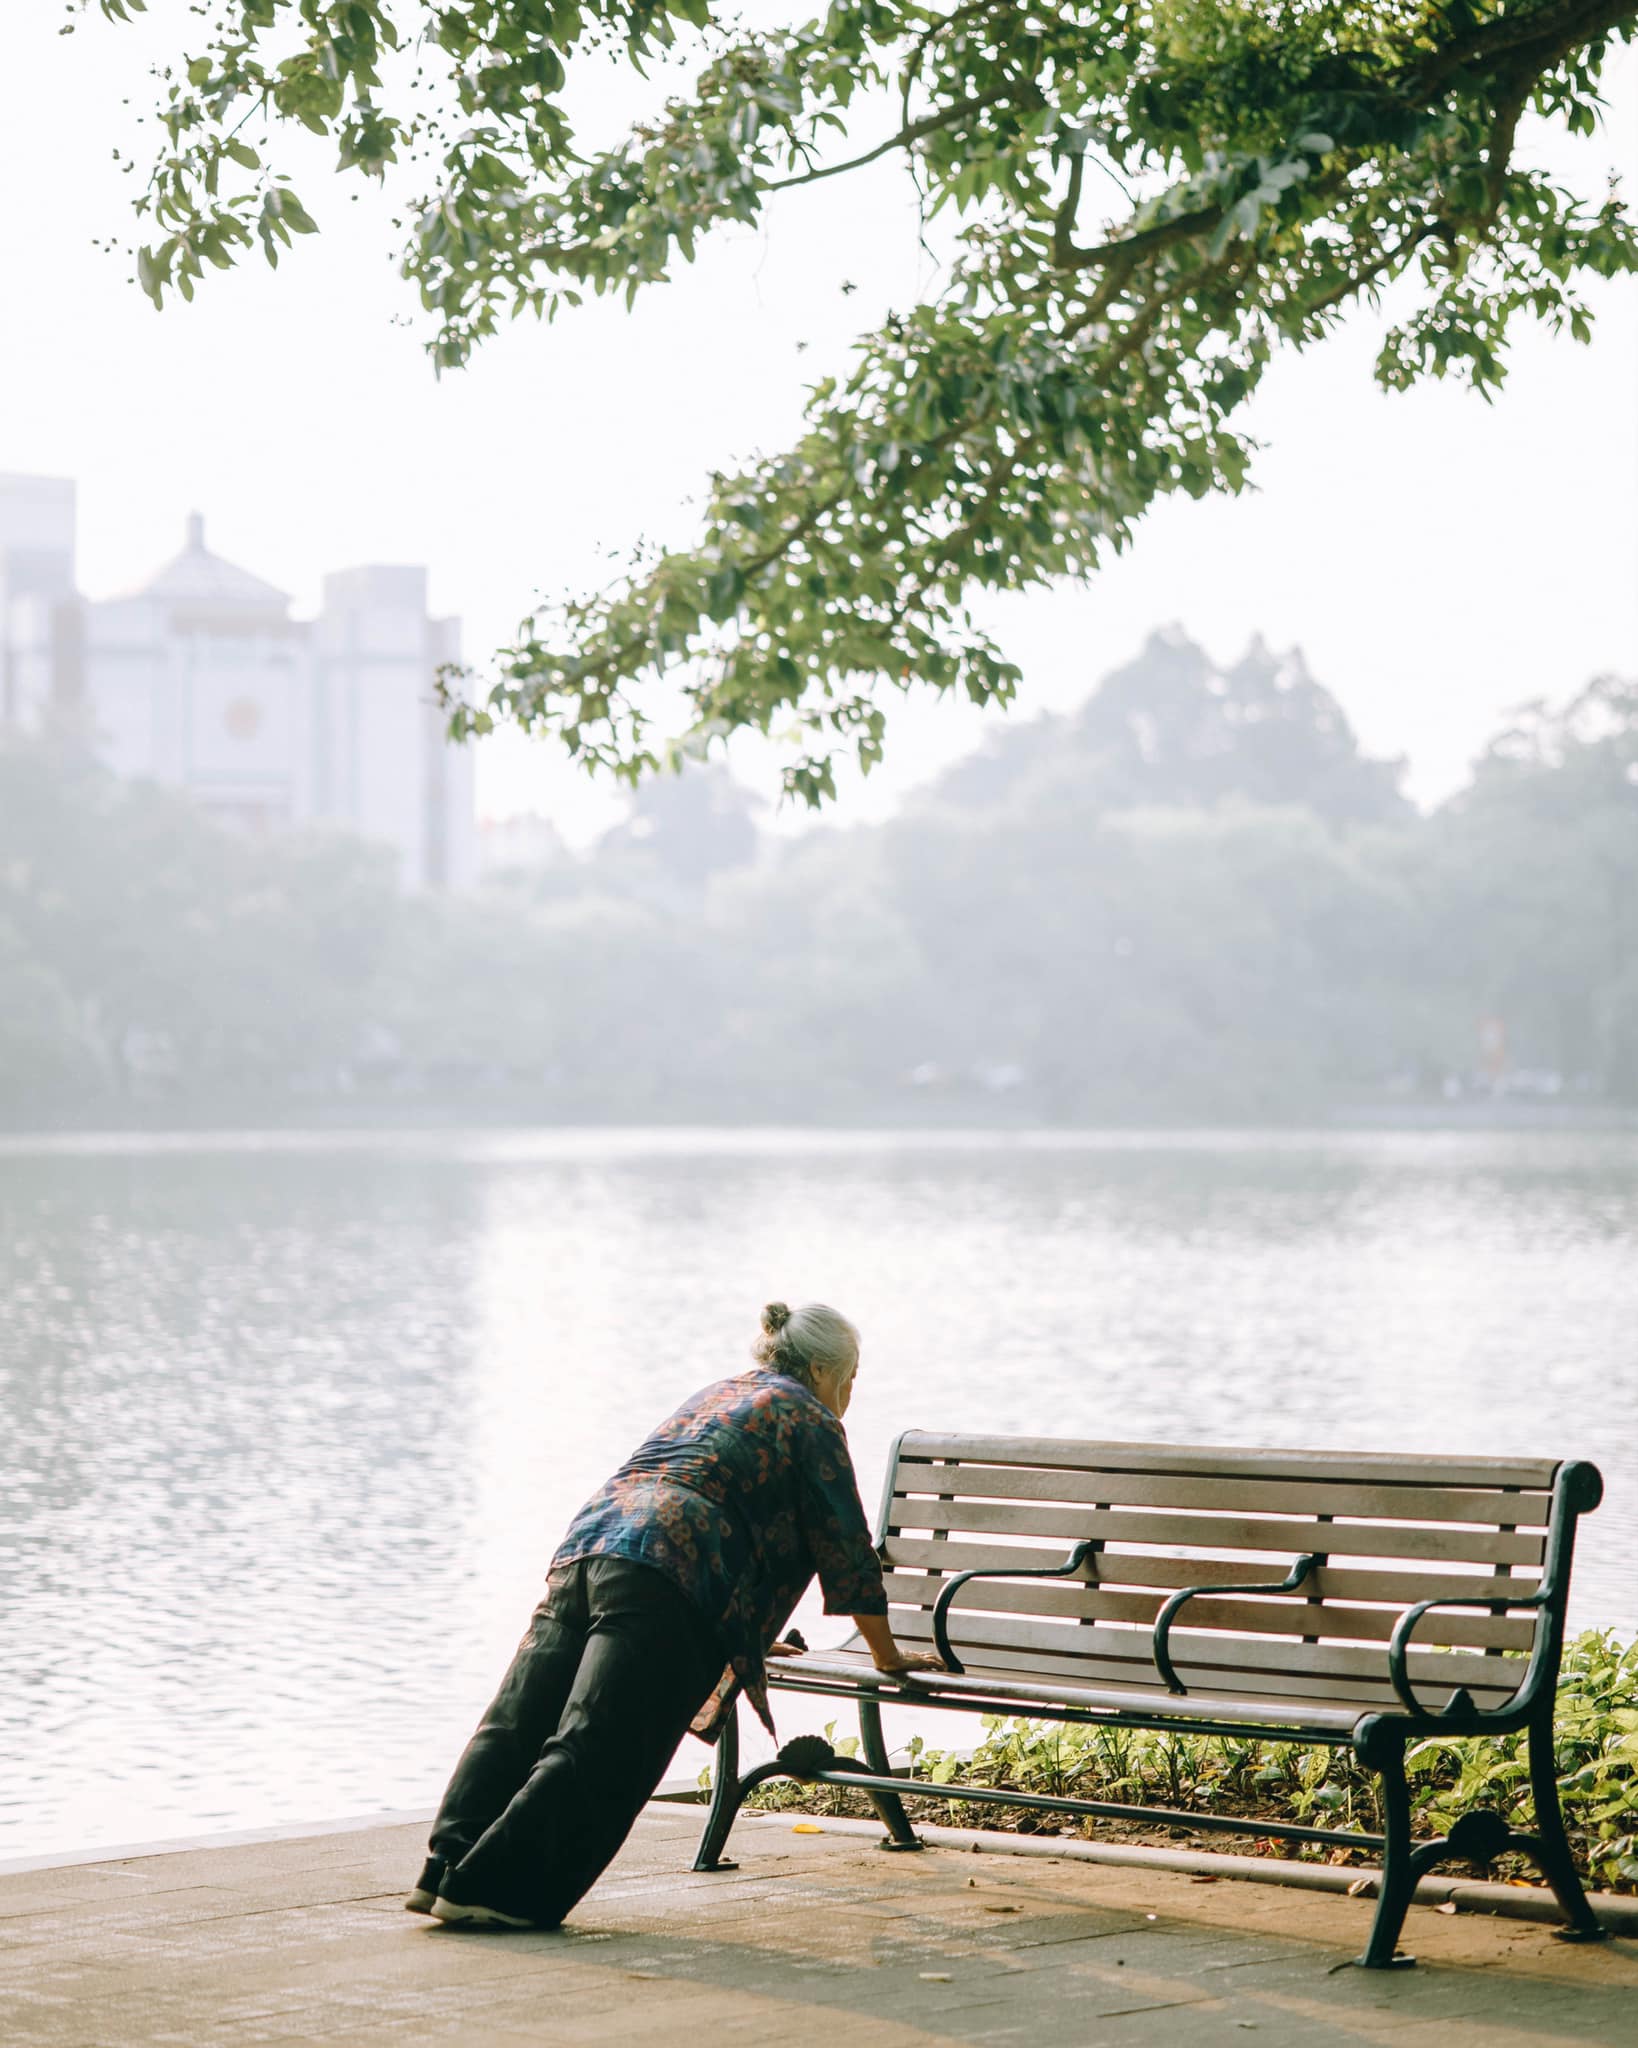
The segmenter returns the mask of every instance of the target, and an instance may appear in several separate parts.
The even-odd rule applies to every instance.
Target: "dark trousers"
[[[551,1925],[561,1921],[613,1859],[697,1712],[721,1676],[724,1658],[714,1634],[679,1588],[653,1568],[616,1557],[592,1557],[555,1572],[506,1677],[456,1767],[433,1826],[429,1847],[456,1871],[451,1894]]]

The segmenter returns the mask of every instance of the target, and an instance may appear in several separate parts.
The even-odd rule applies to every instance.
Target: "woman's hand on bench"
[[[907,1650],[897,1643],[886,1614],[857,1614],[852,1617],[878,1670],[891,1675],[911,1671],[944,1671],[946,1667],[940,1658],[932,1652]]]
[[[934,1653],[897,1649],[891,1661],[875,1658],[876,1668],[884,1673],[893,1674],[918,1671],[943,1672],[947,1669],[942,1659]]]

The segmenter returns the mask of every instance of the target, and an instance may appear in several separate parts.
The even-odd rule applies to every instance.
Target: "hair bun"
[[[763,1330],[770,1336],[776,1335],[785,1328],[791,1317],[791,1309],[784,1302],[771,1302],[763,1308],[761,1320]]]

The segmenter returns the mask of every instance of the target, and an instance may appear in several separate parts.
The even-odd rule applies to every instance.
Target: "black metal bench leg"
[[[888,1833],[888,1839],[882,1847],[907,1851],[920,1850],[924,1846],[912,1828],[901,1800],[895,1794],[871,1792],[870,1797],[877,1813]],[[882,1729],[880,1707],[875,1701],[861,1698],[859,1705],[861,1746],[866,1763],[875,1774],[890,1775],[890,1763]]]
[[[745,1794],[739,1773],[738,1701],[732,1707],[718,1739],[712,1779],[712,1797],[705,1827],[693,1867],[696,1872],[737,1869],[735,1862],[723,1858],[722,1853]]]
[[[1398,1942],[1419,1875],[1411,1838],[1411,1805],[1405,1773],[1403,1740],[1390,1736],[1378,1743],[1364,1760],[1378,1768],[1382,1786],[1385,1844],[1377,1907],[1367,1947],[1357,1961],[1360,1967],[1378,1969],[1410,1967],[1416,1958],[1398,1952]]]
[[[1536,1819],[1535,1838],[1537,1860],[1565,1915],[1567,1924],[1559,1938],[1581,1942],[1607,1938],[1589,1903],[1570,1850],[1560,1806],[1551,1716],[1541,1716],[1531,1722],[1528,1737],[1530,1779]]]

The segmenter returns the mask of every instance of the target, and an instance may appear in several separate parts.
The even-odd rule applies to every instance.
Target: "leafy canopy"
[[[1455,373],[1486,394],[1502,380],[1509,323],[1523,312],[1587,338],[1584,278],[1638,270],[1638,237],[1617,193],[1590,204],[1518,158],[1515,137],[1528,110],[1581,134],[1595,128],[1599,64],[1638,21],[1636,0],[1041,0],[844,0],[798,24],[751,30],[709,0],[223,0],[199,47],[163,75],[163,145],[140,203],[156,238],[139,253],[140,280],[157,304],[260,243],[270,261],[314,220],[247,126],[295,122],[337,141],[340,168],[374,177],[415,160],[433,180],[416,205],[403,267],[434,322],[434,362],[455,368],[505,319],[663,282],[717,224],[758,222],[772,195],[894,155],[916,183],[926,215],[956,215],[955,255],[933,294],[860,338],[850,371],[814,387],[794,446],[712,478],[697,545],[644,558],[615,588],[531,616],[481,703],[445,688],[456,733],[487,732],[499,719],[558,735],[587,764],[629,776],[743,728],[801,734],[786,786],[812,805],[834,794],[834,754],[850,746],[866,770],[881,757],[888,686],[1010,700],[1019,674],[969,609],[975,595],[1090,574],[1159,496],[1242,488],[1251,447],[1233,423],[1279,343],[1311,344],[1355,301],[1408,274],[1414,294],[1376,364],[1384,386]],[[680,44],[704,59],[694,88],[603,154],[578,151],[563,100],[570,64],[611,45],[639,66]],[[681,741],[658,740],[653,688],[661,677],[689,706]],[[126,19],[146,0],[97,0],[105,15]]]

